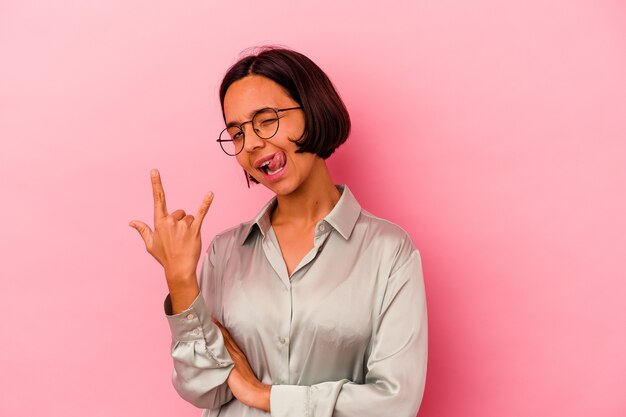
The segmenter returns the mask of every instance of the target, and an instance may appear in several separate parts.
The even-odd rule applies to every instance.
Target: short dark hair
[[[314,153],[324,159],[328,158],[348,137],[351,125],[348,111],[329,78],[312,60],[300,53],[283,47],[269,46],[257,48],[257,53],[243,57],[229,68],[222,81],[219,94],[223,116],[225,121],[224,106],[224,98],[229,87],[235,82],[249,75],[259,75],[270,79],[280,85],[294,101],[302,107],[305,118],[305,127],[302,137],[294,141],[300,147],[296,152],[307,152]]]

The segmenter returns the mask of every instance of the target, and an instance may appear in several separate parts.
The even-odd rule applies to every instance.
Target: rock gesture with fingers
[[[154,169],[151,173],[151,178],[154,201],[154,231],[145,223],[135,220],[131,221],[129,225],[138,231],[145,244],[147,251],[163,266],[172,304],[172,313],[176,314],[188,308],[199,293],[196,271],[202,247],[201,238],[201,225],[213,199],[212,191],[206,194],[195,217],[180,209],[168,214],[164,190],[158,170]]]

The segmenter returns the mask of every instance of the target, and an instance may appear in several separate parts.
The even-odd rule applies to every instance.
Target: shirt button
[[[285,344],[286,340],[285,337],[281,336],[280,335],[279,339],[278,339],[281,344]]]
[[[198,335],[199,335],[201,330],[199,327],[193,330],[193,334],[197,336]]]
[[[194,317],[195,316],[191,313],[190,313],[186,316],[187,320],[192,320]]]
[[[325,225],[323,224],[321,224],[318,229],[319,229],[320,232],[324,232],[326,229]]]

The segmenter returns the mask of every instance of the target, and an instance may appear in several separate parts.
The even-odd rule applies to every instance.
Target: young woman
[[[226,127],[217,139],[225,153],[234,156],[249,180],[262,184],[275,194],[254,219],[215,235],[204,255],[199,277],[195,274],[201,251],[200,228],[214,195],[208,193],[195,217],[180,210],[168,213],[159,173],[154,169],[151,174],[155,207],[154,232],[144,223],[135,220],[130,224],[140,232],[148,251],[164,268],[169,290],[164,306],[172,333],[173,385],[182,398],[205,410],[202,416],[239,417],[247,416],[304,417],[415,417],[422,398],[425,380],[427,351],[426,307],[420,255],[405,230],[362,209],[347,185],[335,185],[324,162],[347,137],[351,126],[345,106],[325,73],[307,57],[290,49],[266,48],[259,53],[239,60],[225,75],[219,92]]]

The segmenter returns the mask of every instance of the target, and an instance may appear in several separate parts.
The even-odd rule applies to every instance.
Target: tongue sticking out
[[[269,162],[268,169],[271,171],[275,171],[280,168],[284,166],[285,162],[285,156],[284,152],[277,152],[274,156],[270,163]]]

